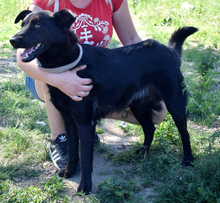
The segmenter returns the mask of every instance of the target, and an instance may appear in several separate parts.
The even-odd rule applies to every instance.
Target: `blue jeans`
[[[35,98],[42,102],[43,102],[45,101],[41,100],[37,94],[36,90],[35,85],[34,79],[27,75],[26,74],[25,82],[28,89],[32,94]]]

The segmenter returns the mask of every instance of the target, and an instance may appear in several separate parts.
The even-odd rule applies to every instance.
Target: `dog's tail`
[[[194,33],[198,31],[198,29],[194,27],[184,27],[180,28],[174,32],[168,42],[168,47],[173,48],[181,57],[182,51],[182,46],[186,38]]]

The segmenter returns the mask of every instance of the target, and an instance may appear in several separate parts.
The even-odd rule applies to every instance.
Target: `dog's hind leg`
[[[145,138],[143,145],[144,146],[137,150],[136,149],[136,153],[139,154],[149,153],[149,151],[153,138],[155,130],[154,123],[153,125],[152,118],[152,113],[151,108],[147,107],[143,108],[144,107],[138,107],[130,106],[131,110],[137,120],[138,120],[142,127],[144,132]]]
[[[188,166],[192,166],[194,165],[190,163],[193,162],[192,152],[190,142],[190,137],[187,129],[186,112],[186,95],[182,94],[174,101],[174,100],[167,102],[165,101],[167,108],[173,119],[176,125],[181,136],[183,147],[184,156],[183,158],[182,165],[183,167]]]

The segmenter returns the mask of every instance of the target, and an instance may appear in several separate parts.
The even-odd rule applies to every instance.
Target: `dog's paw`
[[[81,183],[83,182],[81,182],[78,187],[77,189],[77,193],[80,195],[84,194],[85,195],[89,195],[91,191],[91,187],[87,187],[83,184]]]
[[[58,176],[60,177],[69,178],[73,176],[74,175],[74,171],[69,171],[65,169],[60,170],[58,172]]]
[[[69,167],[67,166],[64,168],[58,171],[57,173],[59,177],[69,178],[76,174],[78,174],[81,170],[80,164],[78,162],[77,166],[74,165],[70,166],[69,164]]]
[[[144,146],[142,147],[138,149],[137,149],[135,153],[138,155],[144,155],[149,154],[149,147],[148,146]]]
[[[194,167],[194,164],[192,164],[192,161],[183,161],[181,164],[183,168],[192,167]]]

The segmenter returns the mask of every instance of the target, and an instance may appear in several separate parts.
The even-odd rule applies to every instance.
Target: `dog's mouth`
[[[26,48],[23,53],[22,52],[20,56],[22,61],[25,62],[29,62],[36,58],[41,54],[44,49],[45,45],[43,43],[39,43],[35,46],[30,48]]]

